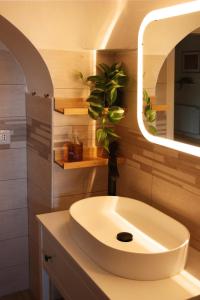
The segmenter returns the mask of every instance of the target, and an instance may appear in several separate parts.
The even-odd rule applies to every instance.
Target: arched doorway
[[[51,122],[53,87],[50,75],[47,67],[39,53],[27,38],[14,26],[0,15],[0,126],[0,130],[6,130],[6,134],[10,135],[10,141],[0,145],[0,255],[0,297],[29,287],[29,266],[30,268],[30,283],[31,289],[35,291],[35,299],[39,299],[39,282],[38,245],[37,224],[34,217],[36,213],[49,211],[51,207],[51,169],[52,165],[51,148]]]

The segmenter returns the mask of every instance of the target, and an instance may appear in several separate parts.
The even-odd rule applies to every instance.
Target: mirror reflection
[[[156,121],[157,135],[190,144],[196,145],[200,145],[200,26],[200,13],[194,13],[188,15],[180,16],[152,22],[145,30],[143,43],[144,55],[144,70],[143,87],[148,93],[151,99],[152,107],[156,112]]]

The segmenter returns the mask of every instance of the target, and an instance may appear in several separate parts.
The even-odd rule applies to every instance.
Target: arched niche
[[[0,14],[0,39],[4,45],[8,48],[13,55],[21,66],[23,70],[25,76],[27,88],[28,93],[34,92],[38,95],[43,96],[44,94],[48,94],[53,97],[53,86],[50,74],[48,69],[44,61],[41,56],[37,50],[30,41],[26,38],[22,32],[21,32],[12,24],[2,16]]]

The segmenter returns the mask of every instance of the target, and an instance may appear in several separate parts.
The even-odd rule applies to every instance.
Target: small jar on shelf
[[[65,162],[72,162],[79,161],[83,160],[83,144],[80,140],[77,135],[74,135],[70,136],[64,145],[63,156],[64,163]]]

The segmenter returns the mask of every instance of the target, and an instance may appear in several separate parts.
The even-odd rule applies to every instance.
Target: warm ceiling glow
[[[138,78],[137,87],[137,118],[139,127],[144,137],[151,142],[157,144],[176,150],[190,154],[200,157],[200,148],[196,146],[190,145],[172,140],[166,138],[154,136],[149,133],[146,129],[143,120],[143,40],[144,32],[147,26],[153,21],[187,14],[200,11],[200,0],[189,2],[161,9],[155,10],[146,15],[142,22],[139,30],[138,39],[138,71],[137,80]]]
[[[118,0],[116,4],[116,10],[114,15],[113,15],[110,23],[106,30],[106,31],[100,44],[99,50],[100,49],[105,49],[107,45],[112,33],[115,26],[116,25],[123,10],[127,1],[128,0]]]

